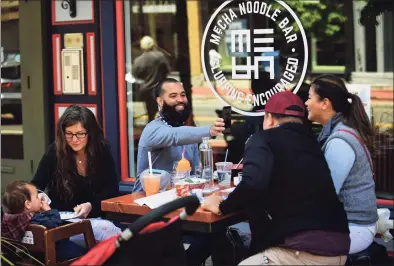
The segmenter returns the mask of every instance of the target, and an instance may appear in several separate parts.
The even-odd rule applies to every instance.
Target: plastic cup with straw
[[[242,162],[243,161],[243,157],[236,166],[235,169],[239,169],[238,168]]]
[[[217,173],[219,184],[219,186],[223,188],[228,187],[230,186],[231,180],[232,167],[233,163],[231,162],[227,162],[228,153],[228,149],[227,148],[224,162],[218,162],[214,165],[216,165]]]
[[[148,155],[148,159],[150,172],[151,176],[153,174],[152,169],[152,164],[151,153],[149,150]]]
[[[160,191],[160,175],[156,174],[153,174],[153,169],[152,165],[151,152],[148,152],[149,172],[149,174],[144,176],[143,179],[144,185],[144,189],[147,197],[148,196],[153,195],[159,193]]]

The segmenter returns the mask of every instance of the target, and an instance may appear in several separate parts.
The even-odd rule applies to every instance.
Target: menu
[[[172,189],[167,191],[156,194],[133,201],[141,206],[146,205],[152,209],[159,207],[162,205],[172,201],[176,199],[177,198],[175,189]]]

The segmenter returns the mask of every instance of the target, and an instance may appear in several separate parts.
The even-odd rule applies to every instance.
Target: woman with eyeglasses
[[[351,242],[349,254],[357,253],[366,249],[372,244],[376,233],[376,223],[378,219],[376,202],[375,185],[373,177],[373,167],[371,155],[373,140],[373,129],[360,98],[356,95],[349,93],[343,81],[338,77],[331,75],[324,75],[315,79],[311,85],[306,103],[309,120],[320,123],[324,127],[318,138],[324,152],[326,160],[330,169],[334,185],[339,198],[343,203],[348,219]]]
[[[55,141],[51,144],[41,160],[32,181],[41,191],[48,189],[48,195],[51,200],[51,207],[63,211],[68,211],[75,212],[79,218],[96,218],[101,216],[101,201],[118,195],[118,176],[115,169],[115,163],[111,153],[109,145],[104,137],[103,132],[91,110],[85,107],[76,105],[70,105],[59,119],[56,129]],[[115,234],[120,233],[120,229],[115,226],[110,222],[102,219],[91,219],[93,229],[96,240],[100,241]]]

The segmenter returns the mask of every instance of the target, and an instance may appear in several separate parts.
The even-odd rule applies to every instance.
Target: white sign
[[[366,112],[370,120],[371,120],[371,85],[361,84],[346,84],[346,86],[349,92],[358,96],[359,96],[364,106]]]
[[[34,245],[34,237],[32,231],[26,231],[24,237],[23,237],[21,242],[25,244],[29,244]]]
[[[62,49],[62,70],[63,94],[84,94],[84,82],[83,59],[83,49],[74,49],[68,48],[70,49]]]
[[[176,12],[176,5],[174,4],[160,4],[158,5],[143,5],[142,8],[142,13],[170,13],[175,14]],[[133,5],[132,8],[132,12],[135,13],[140,13],[140,6],[138,5]]]
[[[62,107],[58,107],[58,115],[57,119],[59,120],[61,116],[62,116],[65,111],[69,106],[60,106]],[[91,110],[97,119],[97,108],[95,107],[88,106],[87,108],[90,109],[90,112]]]
[[[269,98],[278,92],[290,89],[295,93],[297,93],[305,77],[308,60],[308,45],[305,33],[300,21],[295,13],[284,1],[276,0],[250,0],[236,1],[236,8],[228,7],[232,0],[223,3],[211,17],[205,29],[202,42],[201,57],[205,79],[213,92],[225,105],[230,105],[234,111],[244,115],[255,116],[262,116],[265,105]],[[225,76],[218,60],[212,65],[212,57],[208,56],[214,51],[218,51],[222,42],[227,42],[229,34],[231,43],[231,79]],[[253,88],[253,81],[251,90],[247,91],[243,88],[237,87],[234,81],[243,80],[262,80],[261,74],[265,75],[266,71],[268,81]],[[231,26],[234,22],[241,21],[241,26],[245,25],[244,21],[253,17],[262,17],[269,23],[264,26],[256,25],[252,28],[240,28],[239,25]],[[279,61],[274,50],[279,50],[285,60],[282,71],[277,71]],[[214,87],[211,81],[215,81],[218,87]],[[206,58],[210,58],[210,62],[206,62]]]
[[[70,7],[67,1],[57,0],[52,0],[53,6],[52,12],[54,13],[52,19],[52,24],[66,23],[70,23],[93,22],[94,18],[94,4],[93,0],[82,0],[84,1],[76,0],[76,16],[71,18],[70,13]]]

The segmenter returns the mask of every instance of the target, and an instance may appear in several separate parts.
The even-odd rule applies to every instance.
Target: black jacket
[[[268,247],[283,243],[285,238],[302,231],[317,230],[322,230],[349,233],[346,215],[342,203],[338,200],[328,166],[319,145],[314,137],[305,125],[293,123],[287,123],[275,128],[259,132],[253,135],[246,144],[244,155],[243,180],[220,206],[220,210],[224,214],[237,211],[246,210],[249,214],[249,219],[252,235],[251,249],[254,254]]]
[[[57,179],[55,174],[57,161],[56,156],[56,147],[53,143],[49,148],[47,152],[40,161],[36,174],[33,178],[32,183],[36,185],[38,189],[43,191],[48,187],[48,196],[51,200],[51,207],[59,210],[60,211],[72,211],[75,206],[89,201],[92,205],[92,210],[88,217],[97,217],[102,215],[101,210],[101,202],[102,200],[118,196],[119,186],[118,176],[115,169],[115,163],[108,146],[103,153],[104,154],[96,155],[101,157],[101,162],[98,166],[97,174],[93,176],[84,177],[70,169],[70,174],[72,178],[73,198],[65,199],[61,197],[56,185]]]
[[[52,209],[45,212],[39,213],[35,213],[30,222],[31,224],[35,224],[42,225],[49,229],[55,228],[62,225],[62,221],[59,213],[57,209]]]

